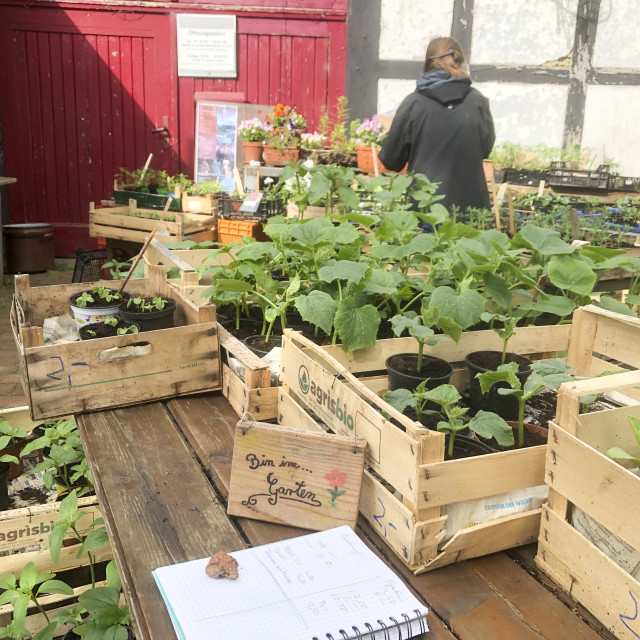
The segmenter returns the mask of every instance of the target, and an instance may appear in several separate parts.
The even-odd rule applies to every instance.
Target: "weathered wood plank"
[[[176,429],[173,421],[161,403],[144,405],[78,416],[80,432],[109,532],[116,561],[120,570],[126,595],[136,621],[136,637],[140,640],[175,637],[166,607],[159,605],[159,595],[151,571],[160,566],[205,557],[219,550],[230,551],[245,548],[245,542],[226,517],[226,511],[199,465],[193,463],[193,454]]]

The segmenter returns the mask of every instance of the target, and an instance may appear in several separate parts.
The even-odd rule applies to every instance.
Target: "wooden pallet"
[[[42,325],[45,318],[69,314],[68,297],[73,293],[88,289],[97,284],[109,287],[114,282],[82,283],[31,288],[28,274],[15,277],[16,290],[11,311],[11,323],[19,353],[22,382],[34,420],[125,405],[221,388],[221,371],[215,305],[196,306],[167,283],[164,268],[150,265],[148,278],[128,281],[127,290],[130,294],[168,296],[176,300],[174,328],[64,344],[44,344]]]
[[[605,527],[606,548],[614,547],[613,536],[617,536],[631,550],[640,551],[640,518],[637,507],[640,496],[640,479],[605,454],[610,447],[618,446],[640,458],[640,448],[626,419],[628,415],[640,418],[640,405],[580,415],[580,397],[588,394],[614,391],[626,394],[635,392],[640,384],[640,371],[633,370],[618,375],[563,384],[558,391],[558,407],[556,419],[550,423],[549,444],[546,458],[545,479],[550,488],[549,503],[543,509],[536,563],[574,599],[583,605],[619,639],[637,639],[640,632],[637,615],[640,598],[640,583],[594,543],[598,541],[598,536],[591,539],[572,525],[573,509],[578,508],[591,519],[593,531]],[[636,347],[640,330],[632,318],[629,325],[617,331],[607,331],[607,339],[616,359],[623,361],[638,360]],[[573,321],[580,329],[581,340],[580,349],[588,351],[606,331],[595,324],[593,316],[586,315]]]
[[[128,206],[95,209],[93,203],[90,203],[89,219],[90,223],[89,232],[92,237],[103,237],[118,240],[142,243],[153,229],[157,230],[156,238],[162,242],[181,241],[188,237],[196,241],[215,240],[215,227],[217,216],[192,212],[187,213],[175,212],[171,213],[154,210],[147,210],[138,208],[135,200],[130,200]],[[175,217],[175,222],[152,219],[132,217],[129,213],[140,210],[158,215]]]
[[[544,484],[545,447],[541,446],[452,461],[444,461],[444,434],[429,430],[396,411],[378,396],[386,389],[381,378],[359,379],[354,374],[383,370],[386,357],[392,353],[416,351],[416,342],[411,338],[379,341],[370,349],[345,354],[341,346],[319,347],[298,334],[288,331],[283,342],[278,412],[279,422],[318,428],[308,411],[315,413],[331,431],[343,434],[355,433],[366,437],[369,445],[360,509],[376,530],[413,571],[418,573],[466,559],[533,542],[538,536],[541,509],[537,509],[473,526],[456,533],[445,545],[441,546],[446,518],[440,509],[452,503],[483,498]],[[509,351],[532,356],[545,352],[568,351],[568,363],[579,367],[580,375],[593,376],[618,366],[605,361],[596,354],[608,354],[609,341],[604,328],[596,336],[591,350],[583,349],[582,336],[571,325],[519,329],[510,342]],[[499,349],[501,344],[494,331],[466,332],[458,343],[441,342],[429,349],[429,354],[459,363],[468,352],[479,349]],[[614,315],[589,306],[580,312],[596,319],[595,326],[613,324],[627,334],[640,331]],[[465,374],[459,370],[454,385],[465,386]],[[404,428],[399,428],[382,415],[383,410]],[[640,367],[640,357],[632,356],[630,365]],[[304,393],[304,378],[312,389]]]

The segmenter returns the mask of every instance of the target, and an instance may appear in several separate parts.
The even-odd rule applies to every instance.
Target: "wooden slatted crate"
[[[638,639],[640,631],[637,618],[640,589],[637,571],[628,572],[640,555],[640,517],[638,513],[640,498],[640,478],[607,456],[607,451],[615,445],[640,458],[640,446],[633,435],[627,416],[640,417],[639,405],[580,415],[580,398],[586,395],[613,391],[625,393],[635,392],[640,384],[640,371],[633,370],[626,373],[565,384],[559,388],[557,417],[550,424],[548,452],[546,457],[545,480],[550,488],[548,505],[543,507],[536,562],[558,585],[593,614],[619,639]],[[621,361],[636,360],[640,328],[633,319],[619,320],[615,331],[597,325],[592,316],[582,316],[573,323],[581,332],[580,349],[587,351],[600,340],[605,340],[613,358]],[[588,525],[576,528],[574,517]],[[624,550],[623,554],[614,553],[615,548]]]
[[[320,348],[298,334],[288,331],[283,343],[278,411],[278,420],[282,423],[318,428],[308,411],[315,413],[332,432],[365,436],[369,444],[360,510],[395,552],[417,573],[535,541],[538,537],[541,508],[459,530],[445,545],[441,545],[446,519],[443,508],[450,504],[483,498],[544,484],[545,447],[541,446],[452,461],[444,461],[444,434],[429,430],[396,411],[379,397],[386,389],[386,377],[358,378],[354,375],[383,370],[386,357],[392,353],[417,351],[414,338],[381,340],[372,348],[347,354],[340,345]],[[577,317],[592,317],[597,331],[589,348],[574,325],[520,328],[509,343],[509,351],[535,357],[541,353],[568,351],[567,362],[579,368],[578,375],[594,376],[619,367],[596,355],[620,352],[611,344],[608,336],[613,327],[617,336],[629,340],[630,325],[617,317],[594,307],[587,307],[576,312]],[[428,354],[460,363],[468,352],[479,349],[500,349],[501,343],[493,331],[465,332],[458,343],[443,341],[428,349]],[[465,386],[465,373],[458,368],[452,383],[461,388]],[[640,355],[627,353],[626,361],[633,367],[640,367]],[[382,415],[383,410],[402,427],[400,429]]]
[[[130,200],[128,206],[102,208],[97,210],[91,202],[89,217],[90,225],[89,230],[91,237],[103,237],[112,239],[142,243],[153,229],[157,230],[155,237],[162,242],[181,241],[187,237],[199,241],[209,240],[216,241],[216,224],[217,216],[207,213],[183,212],[168,212],[138,208],[136,200]],[[135,217],[128,214],[136,211],[141,211],[163,218],[157,219]]]
[[[177,300],[173,328],[63,344],[44,344],[42,325],[45,318],[69,314],[68,298],[71,294],[88,289],[97,284],[108,287],[114,284],[108,281],[31,288],[28,274],[15,277],[16,290],[11,311],[11,323],[19,353],[23,388],[29,402],[32,418],[38,419],[140,403],[152,400],[221,388],[221,364],[219,355],[218,328],[214,305],[194,305],[176,289],[168,285],[163,267],[149,265],[149,278],[130,280],[126,289],[129,293],[146,296],[163,295]]]

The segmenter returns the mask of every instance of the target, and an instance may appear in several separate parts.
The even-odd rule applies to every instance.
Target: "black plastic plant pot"
[[[114,326],[101,322],[96,323],[79,328],[78,332],[80,340],[87,340],[108,337],[112,337],[117,335],[117,330],[121,328],[127,328],[131,326],[137,326],[139,332],[141,327],[132,323],[121,320]]]
[[[150,311],[132,311],[131,307],[127,308],[127,303],[123,303],[120,307],[120,314],[126,323],[138,325],[140,332],[159,330],[173,327],[173,316],[176,306],[175,300],[171,298],[163,298],[166,302],[164,309],[154,309]],[[149,297],[144,300],[150,303],[152,299]]]
[[[431,356],[423,355],[422,365],[419,373],[417,369],[417,363],[418,355],[414,353],[401,353],[390,356],[386,359],[385,364],[388,374],[389,390],[404,388],[413,391],[423,380],[428,379],[426,387],[432,389],[448,383],[453,373],[453,366],[445,360]]]
[[[453,459],[457,459],[477,456],[496,452],[488,445],[472,437],[457,433],[454,439],[454,444]],[[445,434],[445,458],[448,458],[449,434]]]
[[[6,511],[9,506],[8,490],[10,464],[5,462],[0,462],[0,511]]]
[[[469,391],[469,403],[471,408],[476,411],[482,410],[495,412],[506,420],[517,420],[518,414],[518,402],[516,397],[512,395],[499,395],[498,388],[511,388],[508,384],[502,382],[494,384],[488,393],[483,394],[476,376],[478,374],[496,370],[501,363],[502,353],[498,351],[478,351],[467,354],[465,363],[469,371],[470,378]],[[505,363],[518,362],[519,369],[516,375],[520,380],[522,387],[531,372],[530,366],[531,362],[527,357],[512,353],[506,353]]]
[[[260,334],[261,335],[253,335],[246,337],[243,341],[246,346],[255,354],[261,358],[265,357],[273,348],[282,346],[282,335],[271,335],[268,342],[265,342],[265,336]]]
[[[259,334],[263,328],[263,322],[259,320],[241,317],[239,323],[239,328],[236,328],[236,319],[227,319],[223,321],[218,321],[220,325],[240,340],[245,340],[243,339],[249,336]]]

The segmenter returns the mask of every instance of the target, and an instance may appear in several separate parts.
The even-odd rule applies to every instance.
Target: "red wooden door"
[[[19,179],[8,194],[11,222],[49,222],[55,225],[56,255],[73,255],[76,248],[96,246],[88,234],[88,204],[112,197],[114,172],[120,167],[131,169],[143,166],[149,153],[154,153],[151,167],[175,173],[178,167],[175,145],[177,138],[176,92],[174,64],[175,56],[169,16],[160,14],[42,8],[31,6],[27,8],[0,6],[0,106],[6,174]],[[151,130],[163,127],[167,123],[169,138]]]

